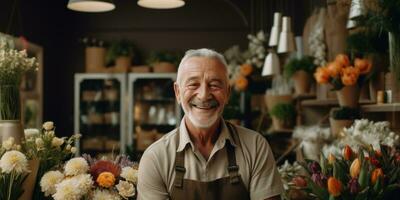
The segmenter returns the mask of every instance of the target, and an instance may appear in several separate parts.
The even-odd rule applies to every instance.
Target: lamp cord
[[[14,0],[13,3],[11,12],[8,23],[6,31],[6,34],[9,34],[10,32],[12,22],[14,17],[15,9],[17,1],[18,0]]]

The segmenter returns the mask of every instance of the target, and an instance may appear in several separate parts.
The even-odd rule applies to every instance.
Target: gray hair
[[[179,84],[181,79],[181,75],[180,74],[179,69],[183,66],[184,62],[190,58],[195,57],[200,57],[213,58],[218,60],[224,65],[226,73],[226,77],[228,81],[229,79],[228,69],[227,66],[228,66],[226,61],[223,55],[211,49],[203,48],[199,49],[191,49],[187,51],[186,52],[179,65],[178,70],[177,77],[177,81],[175,81]]]

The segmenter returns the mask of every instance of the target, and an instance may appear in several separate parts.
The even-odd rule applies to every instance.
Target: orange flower
[[[110,187],[114,186],[115,180],[116,180],[113,174],[109,172],[103,172],[97,177],[96,181],[98,184],[98,185],[106,188],[110,188]]]
[[[245,90],[247,88],[248,84],[248,80],[243,76],[239,76],[236,80],[235,82],[235,86],[236,90],[241,91]]]
[[[383,175],[383,172],[381,168],[377,168],[372,172],[371,177],[371,183],[374,184],[375,184],[378,179],[378,178],[383,177],[384,173]]]
[[[314,72],[314,76],[317,82],[320,83],[325,84],[323,83],[328,83],[330,76],[330,75],[329,71],[327,67],[318,67],[315,73]]]
[[[375,152],[375,156],[378,157],[382,157],[382,152],[380,150],[376,150]]]
[[[336,62],[330,62],[332,63],[328,63],[327,68],[331,77],[336,77],[340,75],[343,68],[343,67],[340,63]]]
[[[346,145],[344,149],[343,150],[343,156],[345,160],[350,160],[352,158],[353,154],[353,152],[350,146]]]
[[[372,67],[372,62],[367,59],[362,59],[356,58],[354,62],[355,67],[360,70],[360,74],[365,74],[369,73]]]
[[[253,68],[252,65],[248,64],[242,64],[240,67],[240,74],[244,76],[248,76],[249,75],[253,72]]]
[[[343,54],[338,54],[336,57],[334,62],[337,62],[340,66],[341,64],[342,69],[344,67],[346,67],[350,65],[350,61],[347,55]]]
[[[352,163],[350,167],[350,175],[353,179],[354,178],[358,177],[359,174],[361,169],[361,164],[359,159],[357,157]]]
[[[332,154],[330,153],[328,156],[328,162],[329,164],[333,164],[336,160],[336,157]]]
[[[342,190],[342,186],[341,182],[337,179],[333,177],[330,177],[328,180],[328,191],[331,195],[335,197],[340,196]]]
[[[342,83],[346,86],[348,86],[356,84],[357,81],[359,76],[359,72],[358,68],[357,68],[350,66],[345,68],[342,71],[342,79],[341,77]]]

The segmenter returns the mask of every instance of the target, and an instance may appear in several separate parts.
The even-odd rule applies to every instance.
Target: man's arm
[[[161,174],[164,173],[160,170],[160,166],[155,152],[145,152],[140,160],[138,176],[138,184],[137,188],[138,192],[138,200],[145,200],[149,199],[156,200],[163,200],[168,199],[168,190],[166,185],[164,182]]]

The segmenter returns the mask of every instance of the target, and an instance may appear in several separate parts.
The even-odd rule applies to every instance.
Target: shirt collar
[[[191,145],[192,149],[195,149],[193,143],[190,138],[185,122],[185,117],[187,116],[184,116],[181,121],[179,128],[179,145],[177,151],[178,152],[183,151],[188,143]],[[222,147],[226,144],[226,140],[229,140],[230,144],[235,147],[236,147],[236,145],[235,141],[232,137],[232,133],[230,133],[226,123],[225,122],[221,116],[221,120],[222,126],[221,132],[215,144],[218,147]]]

